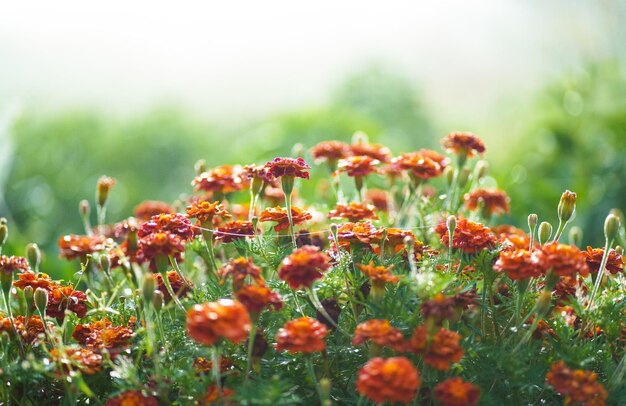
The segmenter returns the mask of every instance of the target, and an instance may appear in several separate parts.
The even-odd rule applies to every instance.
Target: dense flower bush
[[[350,144],[329,140],[311,148],[315,163],[326,166],[331,179],[316,180],[305,158],[276,158],[263,165],[205,167],[201,163],[186,195],[173,204],[146,200],[135,209],[133,217],[106,223],[106,206],[117,180],[103,176],[96,185],[96,225],[92,225],[87,203],[80,203],[85,235],[68,234],[59,238],[59,256],[75,263],[76,273],[70,282],[51,279],[36,244],[30,244],[23,255],[0,255],[4,309],[0,317],[0,353],[1,403],[6,404],[96,404],[119,405],[196,404],[260,405],[401,403],[426,405],[531,404],[601,405],[626,403],[626,307],[622,220],[618,211],[609,214],[604,225],[605,247],[577,247],[575,228],[566,244],[565,235],[576,208],[576,194],[566,190],[556,209],[560,223],[555,227],[530,213],[527,231],[497,222],[512,204],[504,191],[492,187],[488,178],[484,143],[473,133],[453,132],[441,141],[447,155],[425,149],[393,156],[388,147],[370,143],[362,133]],[[298,193],[298,182],[317,182],[321,185],[315,199],[305,199]],[[9,227],[4,219],[0,225],[0,250],[8,238]]]

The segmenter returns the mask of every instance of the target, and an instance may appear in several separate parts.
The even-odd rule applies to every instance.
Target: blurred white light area
[[[121,113],[142,111],[160,103],[178,104],[213,119],[253,117],[291,108],[323,104],[333,86],[360,66],[379,61],[416,81],[434,111],[480,111],[479,105],[492,103],[505,96],[527,91],[551,74],[570,68],[584,58],[610,52],[602,43],[602,30],[598,30],[598,15],[579,1],[464,0],[442,1],[359,1],[355,0],[302,2],[282,0],[248,1],[159,2],[143,0],[95,2],[72,0],[43,1],[5,1],[0,7],[0,106],[14,103],[46,109],[90,106]]]

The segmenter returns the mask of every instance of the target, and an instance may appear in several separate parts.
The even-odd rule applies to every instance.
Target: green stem
[[[319,383],[315,374],[312,358],[309,354],[305,358],[305,360],[307,371],[310,377],[314,384],[320,400],[320,404],[322,404],[323,398],[324,397],[320,387]]]
[[[10,304],[9,293],[10,295],[10,290],[8,291],[4,291],[3,297],[5,302],[6,307],[11,326],[16,337],[17,344],[22,358],[25,358],[26,354],[22,341],[22,338],[18,332],[16,326],[14,322],[12,311]],[[45,319],[44,322],[45,324]]]
[[[605,268],[608,261],[609,256],[611,247],[613,243],[613,240],[606,240],[604,252],[598,272],[596,278],[593,289],[586,308],[588,310],[590,309],[598,292],[603,278],[605,273]]]
[[[183,282],[188,289],[193,290],[193,287],[192,287],[184,276],[178,264],[176,259],[172,256],[169,256],[169,259],[172,266],[174,270]]]
[[[254,346],[254,342],[257,330],[256,321],[252,323],[252,324],[249,336],[247,352],[247,359],[246,372],[244,380],[245,384],[248,382],[252,367],[252,354]]]
[[[292,209],[291,200],[291,192],[287,193],[285,191],[285,197],[286,209],[288,217],[289,225],[289,233],[290,233],[294,249],[297,249],[297,245],[295,236],[291,207]]]
[[[221,343],[217,342],[213,348],[212,357],[212,363],[213,361],[212,370],[213,374],[214,382],[218,391],[218,400],[222,398],[221,372],[220,370],[221,356]]]

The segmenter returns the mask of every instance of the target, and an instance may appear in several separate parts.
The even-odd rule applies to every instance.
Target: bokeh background
[[[108,211],[112,221],[129,215],[135,205],[145,199],[174,200],[190,190],[194,161],[203,158],[210,164],[264,162],[278,155],[287,155],[298,142],[308,147],[323,139],[349,140],[352,133],[363,129],[374,141],[388,144],[395,153],[426,147],[437,148],[440,137],[453,130],[474,131],[487,142],[492,177],[512,197],[512,211],[507,221],[521,225],[529,212],[537,212],[542,220],[556,222],[556,202],[565,188],[578,192],[579,202],[575,223],[583,228],[585,242],[597,245],[602,239],[602,222],[610,208],[626,209],[626,2],[618,0],[496,0],[421,2],[318,1],[308,4],[284,0],[162,3],[144,0],[96,3],[62,0],[44,3],[27,0],[0,5],[0,215],[9,219],[12,251],[19,253],[27,242],[37,241],[47,254],[46,272],[60,273],[55,241],[63,234],[82,232],[76,205],[83,198],[93,199],[95,180],[103,173],[118,179]]]

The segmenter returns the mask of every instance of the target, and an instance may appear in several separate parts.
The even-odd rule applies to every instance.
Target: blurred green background
[[[98,177],[104,173],[117,179],[108,210],[109,220],[118,220],[130,215],[134,206],[147,198],[173,201],[190,190],[194,161],[204,158],[210,166],[226,163],[262,163],[276,156],[289,154],[297,141],[309,147],[324,139],[348,140],[355,130],[364,130],[374,141],[388,144],[395,154],[424,147],[439,149],[439,139],[453,128],[427,110],[416,88],[406,79],[378,66],[352,75],[336,88],[328,105],[313,109],[291,111],[235,127],[218,126],[172,107],[162,107],[140,117],[113,119],[105,114],[87,110],[48,115],[27,111],[12,120],[5,118],[0,212],[10,220],[11,246],[19,253],[27,242],[38,242],[48,255],[46,271],[56,273],[67,266],[55,260],[57,240],[62,234],[83,232],[76,206],[82,198],[93,200],[94,186]],[[578,192],[579,202],[575,223],[583,228],[586,243],[601,244],[603,219],[611,208],[626,208],[626,77],[623,66],[615,62],[589,64],[586,69],[549,84],[514,112],[514,118],[504,114],[496,116],[481,129],[465,128],[476,132],[486,140],[492,176],[512,197],[512,213],[505,220],[523,226],[528,213],[538,212],[541,219],[556,223],[556,205],[562,190],[570,189]]]

